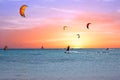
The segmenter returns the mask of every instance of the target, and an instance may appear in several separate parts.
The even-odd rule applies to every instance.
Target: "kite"
[[[29,6],[25,5],[22,5],[20,8],[20,12],[19,12],[22,17],[25,17],[25,9]]]
[[[63,30],[66,30],[67,26],[65,26],[64,25]]]
[[[77,34],[78,38],[80,38],[80,34]]]
[[[87,23],[87,29],[89,29],[89,25],[92,23]]]

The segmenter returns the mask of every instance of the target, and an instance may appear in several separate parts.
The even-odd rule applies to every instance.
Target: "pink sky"
[[[47,19],[43,21],[45,21],[45,23],[34,25],[35,24],[27,25],[28,28],[29,26],[32,28],[20,29],[2,29],[1,32],[1,43],[1,47],[5,45],[7,45],[12,48],[38,48],[42,46],[42,45],[46,47],[47,48],[63,48],[67,46],[67,45],[71,45],[71,47],[76,48],[104,48],[108,47],[115,48],[119,48],[120,46],[120,26],[118,14],[107,14],[89,13],[85,13],[78,15],[78,14],[73,17],[69,19],[59,17]],[[87,22],[91,22],[90,28],[89,31],[86,27]],[[63,30],[63,26],[66,25],[68,26],[66,30]],[[78,33],[80,34],[80,38],[78,39],[76,35]],[[95,16],[92,16],[93,15]],[[37,23],[37,20],[36,21]]]
[[[0,18],[0,48],[2,48],[6,45],[11,48],[39,48],[43,45],[46,48],[64,48],[68,45],[69,45],[74,48],[108,48],[106,47],[115,48],[120,48],[120,9],[118,5],[119,1],[115,0],[95,0],[90,2],[87,0],[66,0],[62,2],[57,0],[49,1],[49,0],[45,2],[43,1],[37,1],[32,3],[29,1],[19,1],[14,1],[14,3],[12,3],[13,1],[11,0],[9,1],[1,1],[0,4],[1,9]],[[26,16],[25,18],[21,17],[19,14],[19,9],[23,2],[25,2],[28,6],[28,7],[25,12]],[[91,28],[87,30],[86,26],[87,23],[91,23],[89,27]],[[66,30],[63,30],[63,26],[67,26]],[[80,38],[78,39],[76,34],[80,34]],[[4,5],[9,3],[9,5],[8,6],[4,6]],[[59,5],[58,5],[54,3],[59,3]],[[37,4],[40,3],[41,5]]]

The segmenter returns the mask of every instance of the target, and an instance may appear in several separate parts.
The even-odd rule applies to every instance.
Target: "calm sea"
[[[12,50],[3,51],[5,50],[0,50],[0,80],[120,80],[120,49],[108,49],[110,50],[102,49],[72,49],[70,52],[70,54],[65,54],[65,49],[10,49]]]

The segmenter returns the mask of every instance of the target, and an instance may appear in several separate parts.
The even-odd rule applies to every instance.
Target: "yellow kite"
[[[25,17],[25,9],[29,6],[25,5],[22,5],[20,8],[20,15],[23,17]]]

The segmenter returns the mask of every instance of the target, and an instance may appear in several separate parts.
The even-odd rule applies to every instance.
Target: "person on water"
[[[65,53],[69,53],[70,48],[69,44],[65,52]]]
[[[106,50],[109,50],[109,48],[106,48]]]
[[[70,47],[71,46],[68,46],[66,51],[69,51]]]

